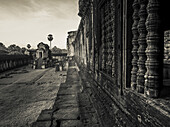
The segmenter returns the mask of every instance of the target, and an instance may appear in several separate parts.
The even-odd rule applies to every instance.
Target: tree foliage
[[[23,53],[27,50],[26,49],[25,47],[22,47],[21,50],[23,54],[25,54]]]
[[[22,54],[22,49],[18,46],[14,44],[10,44],[12,45],[8,46],[8,50],[10,53],[8,54]]]
[[[61,53],[63,51],[61,49],[56,47],[55,45],[51,50],[52,50],[52,53]]]
[[[51,34],[49,34],[47,38],[50,42],[51,41],[53,40],[53,35]]]
[[[1,41],[0,43],[0,50],[6,50],[7,49],[3,43]]]
[[[0,54],[9,55],[7,54],[11,55],[18,54],[20,55],[25,53],[26,49],[25,47],[20,48],[18,45],[14,44],[12,44],[7,47],[1,42],[0,43]],[[30,49],[31,45],[29,43],[27,47],[29,47]]]

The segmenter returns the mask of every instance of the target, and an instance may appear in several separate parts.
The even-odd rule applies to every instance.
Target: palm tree
[[[53,35],[51,34],[49,34],[47,38],[50,42],[50,50],[51,48],[51,42],[53,39]]]
[[[29,44],[27,44],[27,48],[30,49],[31,47],[31,45]]]

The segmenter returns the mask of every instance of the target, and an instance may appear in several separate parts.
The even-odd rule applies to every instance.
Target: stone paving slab
[[[53,117],[54,119],[61,120],[77,120],[79,116],[79,108],[77,107],[68,107],[66,108],[62,108],[55,112],[54,111]]]
[[[51,121],[52,117],[53,110],[51,109],[45,109],[47,110],[43,110],[39,116],[37,120],[38,121]]]
[[[74,95],[62,95],[58,96],[55,102],[54,107],[56,108],[71,107],[78,107],[77,98],[77,96],[73,94]]]

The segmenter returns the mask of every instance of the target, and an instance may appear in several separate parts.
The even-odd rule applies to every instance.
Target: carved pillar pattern
[[[108,50],[107,53],[108,51],[107,56],[107,60],[106,64],[107,70],[107,74],[109,74],[109,76],[112,76],[112,57],[113,53],[112,55],[113,47],[112,45],[113,43],[112,37],[113,27],[112,28],[113,24],[112,20],[113,18],[111,14],[112,14],[111,12],[113,8],[111,8],[112,2],[111,0],[110,0],[108,1],[107,2],[107,7],[106,5],[107,11],[107,15],[106,19],[107,25],[107,31],[106,35],[107,47]]]
[[[104,13],[104,8],[102,8],[101,11],[101,35],[102,49],[102,55],[101,53],[102,57],[102,70],[105,70],[105,65],[106,67],[105,62],[105,54],[106,50],[105,43],[105,37],[104,39],[105,35],[104,37],[105,31],[105,26]]]
[[[107,51],[107,55],[106,58],[107,56],[106,65],[106,73],[110,75],[111,74],[110,70],[111,72],[111,68],[112,54],[112,49],[111,51],[112,46],[112,42],[111,38],[112,30],[111,32],[112,27],[111,20],[110,22],[111,16],[110,14],[111,10],[110,6],[111,2],[109,1],[106,2],[106,7],[105,7],[107,11],[106,10],[106,15],[105,19],[106,23],[106,34],[105,32],[106,36],[105,34],[106,38]]]
[[[137,78],[137,74],[138,68],[137,64],[138,60],[138,55],[137,53],[139,45],[138,42],[138,37],[139,35],[137,25],[138,27],[139,18],[138,14],[139,10],[139,5],[138,0],[134,0],[133,7],[134,12],[133,15],[133,21],[134,21],[132,26],[132,30],[133,36],[132,43],[133,47],[132,52],[133,57],[132,62],[132,68],[131,75],[132,73],[131,78],[131,87],[134,91],[136,89],[137,81],[136,82]]]
[[[137,91],[140,93],[144,93],[144,86],[145,80],[144,76],[146,72],[145,62],[146,60],[146,56],[145,52],[147,44],[146,43],[146,35],[147,33],[145,24],[147,16],[147,12],[146,8],[147,4],[147,0],[139,0],[140,5],[139,16],[140,18],[138,26],[139,35],[138,42],[139,46],[138,53],[139,58],[138,61],[138,66],[137,81]]]
[[[145,75],[145,95],[149,97],[158,97],[160,84],[160,75],[161,75],[159,71],[159,66],[161,61],[159,61],[160,49],[159,45],[160,41],[160,22],[159,7],[160,5],[159,0],[149,0],[147,8],[148,14],[146,25],[147,31],[148,31],[147,38],[147,47],[146,52],[145,50],[147,56],[147,60],[145,64],[146,64],[147,71]]]
[[[109,31],[108,33],[109,25],[108,27],[109,23],[108,25],[109,12],[108,1],[106,1],[104,5],[104,35],[101,36],[104,36],[104,42],[101,43],[104,43],[105,53],[104,51],[105,58],[104,59],[105,67],[103,71],[106,73],[107,73],[108,67],[108,61],[109,63],[108,59],[109,51],[108,53],[109,50],[108,43],[109,45],[108,41],[108,37]]]
[[[114,12],[115,14],[114,0],[109,0],[104,3],[104,4],[101,8],[101,41],[102,47],[101,51],[102,51],[101,56],[102,60],[101,62],[102,67],[102,71],[112,77],[114,75],[112,71],[113,70],[115,70],[115,60],[113,56],[114,55],[114,49],[115,41],[114,43],[115,38],[114,31],[115,30],[114,23],[115,25],[114,19],[115,21]]]
[[[116,50],[115,47],[115,1],[113,0],[111,0],[110,9],[111,7],[111,15],[112,19],[111,17],[112,29],[111,38],[112,42],[111,40],[112,44],[112,49],[111,47],[112,56],[112,64],[111,62],[112,66],[112,75],[110,76],[114,77],[115,75],[115,68],[116,70],[115,65],[116,61],[115,60],[115,53],[116,55],[115,50]]]

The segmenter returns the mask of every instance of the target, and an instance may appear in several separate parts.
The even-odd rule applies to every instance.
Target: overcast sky
[[[25,47],[29,42],[33,48],[37,48],[36,47],[39,42],[44,42],[48,44],[50,43],[47,39],[48,34],[52,34],[54,38],[52,42],[52,47],[56,46],[60,48],[66,48],[66,43],[67,33],[68,31],[77,30],[79,23],[80,18],[78,16],[78,0],[0,0],[0,42],[4,43],[6,47],[10,45],[11,44],[15,44],[20,46],[21,47]]]

